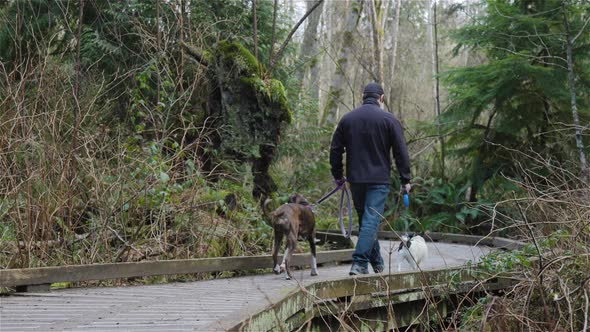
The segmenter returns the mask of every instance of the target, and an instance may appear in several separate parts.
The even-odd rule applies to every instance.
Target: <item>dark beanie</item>
[[[381,86],[377,83],[375,83],[373,82],[366,85],[363,92],[364,95],[374,94],[379,95],[379,96],[384,94],[384,91]]]

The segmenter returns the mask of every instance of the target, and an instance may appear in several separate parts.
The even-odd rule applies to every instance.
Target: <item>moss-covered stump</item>
[[[265,79],[260,75],[264,70],[252,54],[237,42],[224,41],[217,44],[211,53],[208,65],[212,84],[215,92],[209,100],[210,114],[217,118],[216,123],[219,139],[216,145],[225,157],[244,162],[252,163],[252,170],[254,178],[254,184],[253,195],[257,198],[267,195],[277,189],[275,184],[268,173],[270,164],[274,157],[282,126],[291,121],[291,114],[288,105],[284,88],[281,82],[275,79]]]

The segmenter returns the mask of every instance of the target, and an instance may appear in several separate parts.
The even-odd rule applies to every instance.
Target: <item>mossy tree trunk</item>
[[[211,143],[214,149],[221,153],[221,158],[251,164],[254,181],[253,196],[258,199],[263,198],[276,190],[276,185],[268,172],[276,151],[283,125],[291,122],[291,116],[282,82],[275,79],[264,79],[260,76],[264,69],[254,56],[239,43],[223,41],[215,46],[207,59],[211,92],[207,105],[209,118],[213,121],[207,124],[213,133]]]

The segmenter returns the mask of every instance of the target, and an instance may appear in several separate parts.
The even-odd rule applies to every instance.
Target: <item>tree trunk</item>
[[[440,173],[443,181],[445,177],[445,148],[444,139],[442,136],[440,126],[440,97],[439,90],[438,67],[438,51],[436,7],[436,0],[428,0],[429,25],[429,36],[431,47],[431,59],[433,83],[434,111],[437,118],[437,132],[439,137],[441,166]]]
[[[389,94],[388,98],[389,102],[389,105],[393,105],[394,96],[399,100],[400,95],[394,95],[394,92],[395,70],[397,58],[397,52],[399,37],[399,29],[401,9],[401,0],[395,0],[395,13],[392,30],[392,45],[393,43],[392,52],[390,66],[390,75]],[[402,114],[401,107],[398,107],[399,114],[398,118],[401,122],[402,118]],[[394,112],[390,108],[390,112]],[[398,103],[400,105],[402,104]]]
[[[300,26],[307,18],[310,15],[322,4],[324,0],[318,0],[302,17],[293,27],[281,45],[276,54],[276,57],[269,64],[268,72],[271,74],[275,64],[281,60],[282,55],[291,39]]]
[[[258,40],[257,23],[256,4],[257,0],[252,0],[252,5],[253,35],[253,48],[254,55],[257,61],[258,61]]]
[[[298,82],[300,82],[301,89],[304,85],[309,72],[311,75],[309,80],[310,96],[313,100],[318,98],[319,89],[317,77],[318,63],[317,53],[318,49],[318,27],[322,13],[323,1],[318,8],[309,16],[306,27],[300,53],[300,57],[304,63],[301,69],[296,72]],[[308,11],[312,7],[315,2],[314,0],[308,0],[306,3]]]
[[[69,229],[72,230],[75,224],[74,220],[75,201],[74,203],[75,191],[75,186],[77,174],[77,165],[76,152],[78,145],[78,136],[80,124],[80,119],[81,107],[79,98],[80,90],[80,82],[82,77],[81,72],[81,38],[85,0],[79,0],[79,10],[78,23],[76,35],[77,42],[76,47],[75,74],[75,78],[72,92],[75,103],[75,107],[72,107],[73,117],[73,124],[72,139],[68,159],[68,165],[66,166],[68,179],[68,212],[67,221]]]
[[[374,63],[372,67],[373,75],[375,81],[380,84],[383,84],[384,71],[383,70],[383,58],[382,35],[383,35],[381,27],[382,23],[382,2],[378,0],[370,0],[368,4],[370,11],[369,15],[372,28],[373,51]]]
[[[588,175],[587,162],[584,150],[584,145],[582,139],[581,129],[577,110],[577,106],[575,84],[574,72],[573,70],[572,37],[569,24],[567,17],[567,10],[565,0],[562,0],[563,20],[566,31],[566,43],[567,61],[568,75],[570,98],[571,107],[575,131],[575,135],[576,145],[579,151],[581,177],[586,185],[588,182]]]
[[[332,77],[326,102],[321,117],[320,125],[326,124],[336,124],[339,117],[339,106],[345,92],[344,89],[346,82],[346,74],[348,70],[349,59],[352,59],[352,49],[354,45],[354,33],[357,28],[362,9],[362,0],[353,0],[349,9],[345,27],[344,28],[339,54],[336,60],[336,69]]]
[[[278,0],[274,1],[273,13],[272,28],[271,37],[271,41],[269,49],[269,67],[270,67],[273,61],[273,56],[275,41],[276,27],[276,23],[278,4]]]
[[[178,23],[178,34],[179,44],[182,45],[184,44],[184,27],[185,5],[184,0],[180,0],[180,9]],[[184,79],[183,81],[184,73],[184,53],[181,49],[178,56],[180,56],[178,77],[180,78],[179,82],[180,94],[183,95],[184,93]]]
[[[156,101],[155,106],[159,105],[160,101],[161,85],[160,62],[160,56],[161,44],[162,36],[161,38],[160,19],[160,0],[156,0],[156,24],[155,24],[157,40],[156,51],[157,57],[156,62],[157,78]]]

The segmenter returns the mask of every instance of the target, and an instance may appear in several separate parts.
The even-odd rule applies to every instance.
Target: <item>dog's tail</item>
[[[263,214],[268,220],[270,226],[277,225],[287,226],[290,224],[288,216],[285,213],[284,209],[271,210],[272,203],[273,199],[267,198],[264,202],[262,206]]]
[[[270,219],[271,218],[272,218],[270,206],[272,204],[272,200],[271,198],[267,198],[262,205],[262,209],[264,216],[265,216]]]
[[[273,226],[273,227],[277,228],[277,227],[281,228],[284,232],[288,232],[291,229],[292,225],[288,216],[284,210],[280,210],[278,211],[274,211],[270,214]]]
[[[287,220],[289,219],[284,210],[279,210],[281,211],[275,211],[271,213],[271,217],[278,220]]]

